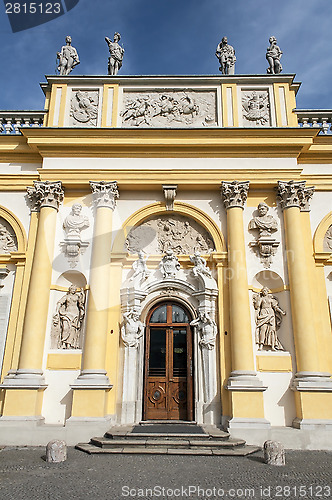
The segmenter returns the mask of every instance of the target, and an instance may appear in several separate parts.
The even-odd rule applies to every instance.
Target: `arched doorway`
[[[144,389],[144,400],[143,419],[148,420],[193,420],[193,337],[190,323],[192,319],[187,309],[181,304],[170,301],[166,301],[153,307],[149,313],[147,319],[145,354]]]

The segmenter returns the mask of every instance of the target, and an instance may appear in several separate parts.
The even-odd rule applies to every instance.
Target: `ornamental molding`
[[[55,208],[58,212],[60,204],[63,200],[64,196],[64,192],[61,181],[57,181],[53,182],[47,181],[44,182],[40,181],[34,181],[34,188],[28,187],[27,190],[27,197],[30,202],[32,211],[38,211],[44,207]]]
[[[93,200],[96,208],[104,207],[109,208],[114,211],[116,206],[116,202],[119,197],[119,193],[118,188],[117,181],[105,182],[107,181],[90,181],[90,184],[93,195]]]
[[[277,194],[277,200],[280,204],[282,210],[288,208],[295,207],[300,208],[301,211],[310,211],[310,202],[315,190],[315,187],[305,187],[306,181],[292,181],[278,181]]]
[[[222,181],[221,188],[221,193],[223,202],[226,209],[227,210],[231,208],[238,207],[244,209],[245,204],[247,199],[249,187],[249,181],[231,181],[233,182]]]

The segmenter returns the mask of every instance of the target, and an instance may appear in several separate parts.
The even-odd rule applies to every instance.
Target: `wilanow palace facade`
[[[300,86],[292,75],[167,77],[51,76],[41,85],[45,95],[45,111],[1,111],[0,157],[0,444],[43,444],[56,436],[73,444],[116,426],[150,420],[189,421],[222,427],[254,444],[276,436],[298,447],[330,447],[332,439],[332,335],[331,331],[332,271],[332,111],[296,109],[296,95]]]

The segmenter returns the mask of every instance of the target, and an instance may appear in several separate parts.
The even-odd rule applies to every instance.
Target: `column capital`
[[[221,186],[221,193],[222,199],[226,209],[227,210],[231,208],[238,207],[243,209],[246,202],[249,188],[249,181],[231,181],[233,182],[222,181]]]
[[[56,209],[58,212],[60,204],[63,200],[64,196],[64,192],[61,181],[52,182],[48,181],[43,182],[41,181],[34,181],[34,188],[28,187],[27,190],[27,197],[31,204],[31,211],[39,211],[41,208],[48,207]]]
[[[287,208],[294,207],[300,208],[301,211],[310,211],[310,201],[314,193],[315,187],[305,187],[306,181],[278,181],[277,194],[277,201],[279,202],[282,209],[283,210]]]
[[[113,212],[116,205],[116,201],[119,197],[119,193],[118,188],[117,181],[108,182],[104,181],[90,181],[90,184],[93,195],[93,198],[96,208],[105,207],[110,208]]]

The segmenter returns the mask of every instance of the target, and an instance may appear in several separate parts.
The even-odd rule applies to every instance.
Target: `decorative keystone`
[[[221,193],[222,197],[226,210],[230,208],[238,207],[243,209],[246,202],[249,188],[249,181],[241,181],[243,182],[235,181],[229,182],[223,181],[221,185]]]
[[[116,181],[109,182],[103,181],[98,182],[94,181],[90,181],[90,184],[93,195],[93,198],[96,208],[103,207],[111,208],[111,210],[114,210],[116,205],[116,201],[119,197],[119,193],[117,183]]]
[[[277,194],[277,201],[279,202],[282,209],[283,210],[287,208],[294,207],[300,208],[301,211],[310,211],[310,201],[314,193],[315,187],[305,187],[306,181],[300,181],[296,182],[292,180],[288,182],[284,181],[278,181]]]
[[[174,202],[176,195],[177,185],[164,185],[162,186],[163,190],[165,199],[166,210],[169,211],[173,211],[174,207]]]
[[[27,190],[27,197],[31,204],[31,211],[39,211],[41,208],[48,207],[56,209],[58,212],[60,204],[63,200],[64,196],[64,192],[61,181],[52,182],[48,181],[43,182],[39,181],[34,181],[34,188],[28,187]]]

